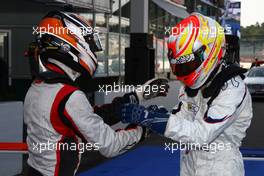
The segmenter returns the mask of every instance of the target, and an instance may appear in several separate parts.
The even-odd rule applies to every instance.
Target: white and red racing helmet
[[[219,65],[225,53],[225,38],[224,29],[215,20],[197,13],[193,13],[188,17],[183,20],[173,28],[170,36],[168,40],[168,56],[170,63],[172,71],[176,76],[178,80],[182,82],[188,87],[192,89],[196,89],[202,86],[208,79],[211,74]]]

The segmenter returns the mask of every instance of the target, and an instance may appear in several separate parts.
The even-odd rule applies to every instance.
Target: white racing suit
[[[204,98],[200,89],[198,93],[195,97],[188,97],[185,91],[185,88],[181,88],[179,95],[179,105],[174,109],[174,114],[170,115],[165,132],[165,136],[186,145],[184,149],[181,152],[181,165],[180,176],[244,176],[244,169],[242,156],[239,150],[242,141],[251,122],[252,114],[252,106],[251,97],[248,90],[240,76],[236,76],[225,83],[217,97],[212,102],[208,108],[207,102],[210,98]]]
[[[103,156],[112,157],[120,154],[126,151],[137,143],[138,143],[142,135],[142,128],[139,126],[129,130],[114,131],[111,127],[104,123],[103,119],[95,113],[84,93],[75,87],[60,83],[49,84],[42,82],[38,83],[34,82],[30,88],[26,96],[24,104],[24,120],[27,126],[27,142],[29,149],[29,153],[28,164],[43,175],[47,176],[68,175],[74,175],[79,165],[81,153],[80,152],[80,143],[82,142],[88,150],[92,148],[99,151]]]

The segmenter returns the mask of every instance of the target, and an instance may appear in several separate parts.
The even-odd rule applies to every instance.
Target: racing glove
[[[165,131],[167,122],[170,115],[167,112],[169,111],[165,111],[165,107],[164,109],[159,108],[153,110],[153,107],[146,108],[143,106],[136,104],[126,104],[122,106],[120,114],[120,117],[123,123],[135,123],[144,126],[157,133],[163,135]]]

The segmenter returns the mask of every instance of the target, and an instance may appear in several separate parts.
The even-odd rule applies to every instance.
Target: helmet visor
[[[102,51],[103,50],[100,38],[99,37],[98,33],[95,33],[93,34],[95,46],[95,49],[96,47],[95,52]]]
[[[173,72],[177,77],[181,77],[186,76],[190,74],[196,70],[202,63],[204,60],[203,53],[205,49],[206,48],[202,47],[195,52],[188,55],[181,56],[177,58],[175,58],[172,56],[172,52],[169,52],[169,58],[171,66]]]
[[[85,38],[85,39],[87,43],[88,43],[91,50],[91,51],[96,52],[102,51],[103,50],[100,38],[99,37],[98,33],[92,33],[83,37]]]

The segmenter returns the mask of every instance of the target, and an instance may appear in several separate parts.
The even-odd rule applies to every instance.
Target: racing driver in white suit
[[[252,115],[252,108],[251,97],[248,90],[243,81],[245,70],[237,66],[224,64],[223,59],[225,52],[225,42],[224,29],[214,20],[197,13],[194,13],[182,21],[174,27],[168,40],[168,56],[173,74],[175,74],[177,79],[181,81],[183,85],[180,89],[179,97],[179,104],[170,112],[156,106],[146,108],[142,106],[134,104],[127,104],[120,110],[120,115],[123,122],[137,123],[145,126],[181,144],[185,150],[181,151],[181,157],[180,176],[244,176],[244,171],[243,160],[239,149],[242,139],[245,137],[247,128],[250,126]]]
[[[115,120],[110,118],[115,117],[115,109],[123,102],[130,102],[130,97],[126,95],[122,98],[117,99],[111,104],[105,106],[92,108],[85,94],[78,86],[78,80],[90,80],[97,68],[97,60],[95,52],[102,50],[100,41],[97,34],[81,16],[56,11],[48,13],[40,22],[36,34],[36,43],[31,46],[30,51],[32,72],[34,75],[35,79],[27,93],[24,103],[24,120],[27,127],[27,142],[29,150],[29,156],[28,160],[29,168],[28,176],[71,176],[76,174],[80,161],[80,143],[85,143],[85,148],[97,150],[106,157],[112,157],[120,154],[126,151],[138,143],[143,135],[143,128],[139,126],[135,126],[118,131],[114,131],[109,125],[113,124]],[[106,115],[109,119],[107,120],[97,114]]]

